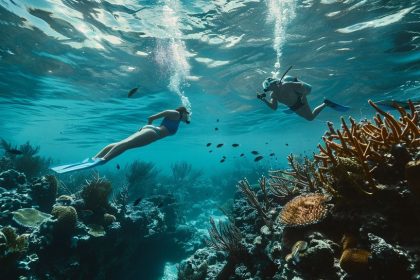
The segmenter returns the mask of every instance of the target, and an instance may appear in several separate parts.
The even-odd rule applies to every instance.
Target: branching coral
[[[319,174],[316,168],[316,164],[305,157],[303,164],[300,164],[292,154],[288,156],[288,160],[290,169],[285,171],[281,170],[270,171],[270,177],[269,184],[271,192],[277,197],[284,199],[285,198],[289,198],[300,193],[323,192],[323,189],[328,188],[329,185],[325,184],[321,179]]]
[[[128,171],[126,177],[128,184],[129,196],[135,199],[140,196],[144,196],[147,192],[151,190],[156,183],[156,179],[155,179],[159,172],[155,167],[153,163],[149,162],[137,161],[132,162],[128,167]]]
[[[18,147],[14,146],[3,139],[2,138],[0,144],[4,149],[5,151],[16,150],[20,151],[19,155],[11,153],[7,153],[7,157],[11,160],[13,168],[18,171],[25,173],[26,176],[30,178],[38,175],[47,170],[52,161],[50,158],[45,158],[37,155],[39,152],[40,148],[39,146],[35,147],[28,142]]]
[[[193,169],[192,164],[185,162],[178,162],[171,165],[172,176],[173,182],[176,185],[192,185],[202,176],[203,172],[199,170],[195,170]]]
[[[372,173],[378,166],[378,165],[386,160],[385,155],[395,144],[403,144],[409,149],[415,149],[420,146],[420,128],[416,125],[418,120],[418,114],[415,110],[411,101],[409,100],[410,112],[406,112],[403,108],[397,107],[400,114],[399,120],[382,110],[373,102],[369,100],[369,104],[378,112],[374,118],[375,125],[368,121],[356,123],[354,119],[350,117],[350,126],[345,122],[344,118],[341,118],[342,130],[335,130],[332,124],[328,123],[329,131],[323,139],[326,147],[318,146],[321,154],[315,155],[315,159],[321,163],[320,169],[321,179],[325,179],[331,171],[343,170],[346,172],[350,170],[343,168],[343,159],[350,159],[355,165],[360,167],[360,175],[367,180],[368,184],[359,183],[351,184],[363,193],[369,195],[378,190],[375,184]],[[349,179],[355,181],[354,176]],[[347,175],[343,171],[341,174]]]
[[[240,230],[234,225],[230,223],[219,222],[219,226],[217,227],[215,222],[213,218],[210,218],[210,222],[211,226],[209,230],[209,238],[207,241],[208,245],[216,250],[221,251],[228,253],[231,257],[240,257],[244,253],[245,249],[241,242],[241,238],[242,238]]]
[[[329,199],[329,197],[325,195],[321,194],[317,194],[309,194],[303,195],[296,197],[287,203],[286,204],[281,211],[278,217],[278,221],[282,224],[289,227],[298,226],[303,226],[317,223],[323,220],[326,216],[328,212],[329,208],[326,203]]]
[[[263,206],[258,199],[257,196],[254,191],[252,191],[251,187],[248,182],[246,178],[243,180],[239,181],[237,186],[242,193],[246,198],[249,204],[257,211],[259,215],[264,221],[268,226],[272,223],[268,220],[270,220],[266,212],[263,207]],[[265,183],[265,179],[262,181],[260,181],[260,188],[262,188],[263,192],[266,192]]]

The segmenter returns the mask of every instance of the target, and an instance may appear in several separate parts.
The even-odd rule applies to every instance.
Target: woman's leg
[[[155,130],[151,129],[143,129],[137,132],[125,139],[115,144],[102,158],[107,161],[111,160],[124,152],[129,149],[135,148],[147,145],[161,138]]]
[[[299,109],[295,111],[295,113],[309,121],[311,121],[315,119],[319,114],[326,106],[325,102],[315,108],[314,110],[311,109],[307,101],[307,100],[306,96],[303,96],[301,100],[303,104]]]
[[[297,110],[296,109],[295,113],[309,121],[311,121],[315,119],[319,114],[326,106],[326,105],[327,104],[323,103],[318,106],[312,111],[307,102],[305,97],[305,101],[303,106]]]
[[[314,119],[315,118],[316,118],[321,111],[327,106],[325,105],[327,104],[323,103],[321,104],[314,109],[312,113]]]
[[[113,143],[111,144],[110,144],[105,147],[98,153],[93,157],[95,158],[101,158],[109,152],[117,143]]]

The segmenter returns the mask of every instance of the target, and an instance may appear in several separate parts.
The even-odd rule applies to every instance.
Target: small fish
[[[269,142],[265,142],[266,146],[268,143]]]
[[[219,148],[223,146],[225,144],[219,144],[215,147]]]
[[[133,206],[136,206],[141,202],[142,198],[143,197],[141,197],[137,198],[133,203]]]
[[[276,153],[271,153],[270,156],[274,156],[275,154]]]
[[[253,160],[256,162],[260,161],[262,158],[263,160],[263,156],[258,156]]]
[[[255,155],[256,155],[260,154],[256,151],[252,151],[251,153]]]
[[[218,131],[219,130],[216,126],[215,129],[215,131]]]
[[[212,150],[209,150],[209,153],[212,153]]]
[[[15,155],[22,155],[23,153],[23,152],[17,149],[10,149],[6,150],[7,153]]]
[[[227,156],[223,156],[221,157],[225,159],[226,157]]]
[[[225,158],[222,158],[220,161],[220,163],[223,163],[225,160]]]
[[[289,146],[289,144],[287,143],[284,144],[287,146]]]
[[[117,163],[116,167],[119,171],[120,169],[120,165],[118,164]]]
[[[233,146],[231,147],[238,147],[240,145],[235,143],[231,145]]]
[[[128,92],[128,97],[131,97],[133,95],[138,91],[138,87],[136,87],[132,89]]]
[[[243,157],[244,155],[244,153],[242,153],[241,152],[240,157]]]
[[[219,122],[219,119],[217,119],[216,122]]]
[[[211,144],[212,143],[207,143],[206,147],[209,147]]]

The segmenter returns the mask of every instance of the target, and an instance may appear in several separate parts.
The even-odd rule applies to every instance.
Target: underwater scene
[[[37,280],[70,279],[212,280],[325,279],[420,279],[420,0],[44,0],[0,0],[0,279]]]

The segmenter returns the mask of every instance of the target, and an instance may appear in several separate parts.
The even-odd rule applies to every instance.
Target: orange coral
[[[328,212],[328,207],[326,203],[329,199],[329,197],[325,195],[312,193],[312,194],[303,195],[296,197],[287,203],[283,208],[278,217],[278,221],[286,226],[303,226],[320,222],[322,220],[325,218]]]
[[[368,260],[371,253],[368,251],[361,249],[351,248],[353,249],[348,249],[344,250],[341,256],[339,263],[341,268],[345,271],[350,274],[360,274],[367,273],[369,266]]]
[[[417,124],[418,120],[418,115],[411,101],[409,100],[410,112],[406,112],[403,108],[397,107],[400,114],[399,120],[382,110],[373,102],[369,99],[369,103],[378,112],[374,118],[375,125],[368,121],[360,123],[356,123],[354,119],[350,117],[350,127],[341,117],[342,130],[335,130],[332,124],[328,122],[329,131],[323,139],[326,147],[318,146],[321,154],[315,155],[315,159],[321,163],[320,170],[323,176],[332,167],[337,167],[340,163],[338,158],[350,158],[359,164],[363,174],[369,183],[369,187],[358,186],[363,193],[370,194],[377,190],[372,175],[373,170],[377,167],[378,164],[385,161],[384,154],[390,150],[393,145],[398,144],[405,144],[408,149],[415,149],[420,146],[420,129]]]
[[[343,250],[345,250],[351,248],[355,246],[357,242],[356,243],[356,239],[353,235],[349,234],[344,234],[341,240],[341,242]]]

